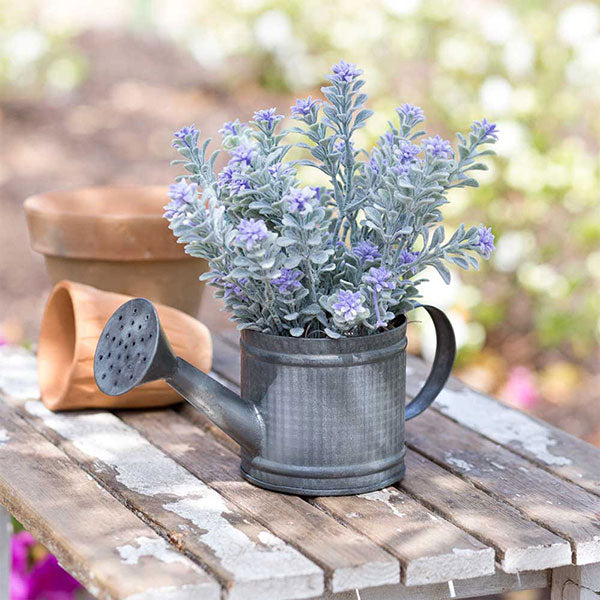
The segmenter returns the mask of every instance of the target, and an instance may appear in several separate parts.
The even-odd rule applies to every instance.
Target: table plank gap
[[[274,598],[302,598],[318,596],[323,590],[323,573],[320,568],[288,544],[268,531],[248,514],[242,511],[173,460],[113,414],[104,412],[51,413],[38,401],[27,401],[24,407],[24,415],[37,428],[55,432],[57,445],[83,468],[95,477],[121,502],[131,507],[162,535],[170,540],[204,566],[223,583],[229,599],[240,600],[262,595]]]
[[[496,550],[497,559],[504,572],[513,573],[528,570],[542,570],[571,563],[571,546],[569,542],[523,516],[519,511],[502,501],[497,500],[467,481],[408,448],[405,460],[407,468],[406,476],[398,486],[403,492],[408,493],[428,508]]]
[[[356,496],[325,497],[311,498],[310,502],[323,510],[343,524],[355,529],[399,558],[402,569],[402,582],[408,586],[445,582],[457,579],[466,579],[495,573],[495,554],[494,550],[427,509],[414,499],[391,486],[382,490]]]
[[[464,427],[439,413],[429,411],[407,424],[407,442],[408,446],[444,468],[470,482],[483,491],[519,510],[524,516],[559,536],[569,540],[572,544],[575,564],[587,564],[600,561],[600,502],[596,496],[538,467],[526,459]]]
[[[0,417],[3,433],[0,448],[0,502],[43,544],[57,557],[61,564],[99,600],[124,600],[128,598],[172,597],[183,600],[197,597],[219,600],[221,592],[220,584],[200,567],[179,552],[102,488],[63,452],[44,437],[4,402],[0,402]]]
[[[299,497],[274,493],[248,483],[240,476],[239,457],[212,437],[173,411],[163,410],[159,411],[130,411],[117,413],[125,422],[136,429],[148,440],[226,498],[250,514],[270,530],[316,562],[325,572],[329,590],[336,591],[365,588],[399,581],[399,561],[367,538],[340,524]]]
[[[600,496],[600,462],[598,458],[598,448],[547,423],[530,415],[505,405],[493,398],[475,391],[456,378],[451,378],[443,391],[433,405],[434,409],[466,428],[475,431],[484,437],[505,447],[551,473],[595,494]],[[421,359],[409,355],[407,362],[407,394],[414,395],[419,390],[429,370],[429,366]]]

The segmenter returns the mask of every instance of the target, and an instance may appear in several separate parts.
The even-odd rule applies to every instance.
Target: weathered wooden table
[[[432,409],[408,424],[407,476],[401,485],[361,496],[307,499],[268,492],[244,482],[238,472],[237,446],[186,405],[156,411],[51,413],[38,401],[34,356],[21,349],[0,347],[0,503],[29,529],[92,594],[100,599],[155,600],[326,598],[426,599],[475,597],[506,590],[551,587],[553,600],[600,599],[600,450],[451,380]],[[215,338],[214,375],[236,390],[238,385],[239,359],[234,337]],[[419,389],[427,367],[415,358],[409,360],[409,392]],[[4,547],[0,554],[1,600],[6,599],[7,554]],[[3,513],[0,533],[6,545],[9,520]]]

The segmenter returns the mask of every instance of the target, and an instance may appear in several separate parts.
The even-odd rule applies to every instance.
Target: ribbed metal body
[[[406,320],[398,326],[386,333],[358,338],[330,339],[300,339],[267,335],[252,331],[244,331],[241,338],[242,397],[255,404],[264,422],[265,435],[260,452],[256,455],[242,451],[242,473],[249,481],[270,489],[302,495],[329,495],[362,493],[383,487],[401,479],[404,473],[404,430],[406,355]]]

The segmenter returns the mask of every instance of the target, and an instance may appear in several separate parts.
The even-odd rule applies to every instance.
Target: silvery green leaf
[[[283,316],[284,319],[290,321],[295,320],[301,315],[297,312],[293,312],[295,313],[290,313]]]
[[[431,242],[431,247],[435,247],[439,246],[442,241],[444,240],[445,232],[444,228],[443,226],[439,226],[434,232]]]
[[[333,339],[339,339],[343,337],[342,335],[334,331],[327,327],[324,330],[328,337],[332,338]]]
[[[298,327],[290,329],[290,334],[295,337],[300,337],[304,332],[304,328],[300,327]]]
[[[328,261],[330,254],[330,252],[324,251],[320,251],[310,255],[310,261],[314,264],[320,265],[324,264]]]
[[[286,257],[284,263],[284,267],[288,269],[293,269],[297,267],[302,261],[303,260],[301,256],[296,255],[294,255]]]
[[[438,272],[446,284],[449,284],[451,280],[451,275],[447,267],[439,260],[435,260],[432,265]]]

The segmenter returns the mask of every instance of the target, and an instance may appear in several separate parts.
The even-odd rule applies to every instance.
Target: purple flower
[[[251,189],[250,183],[247,177],[244,173],[235,173],[232,177],[229,184],[229,188],[232,194],[237,194],[244,190]]]
[[[487,228],[481,223],[478,228],[479,239],[477,245],[477,250],[485,259],[489,259],[491,255],[491,252],[495,249],[494,242],[495,237],[492,231],[491,227]]]
[[[238,234],[236,238],[237,241],[245,246],[248,251],[252,250],[256,243],[267,238],[268,236],[268,231],[265,222],[261,219],[252,219],[243,219],[238,226],[237,229]]]
[[[34,538],[27,532],[20,532],[12,537],[11,545],[12,555],[12,567],[10,579],[10,600],[31,600],[41,598],[49,600],[73,600],[77,591],[82,586],[60,567],[56,558],[52,555],[47,555],[29,569],[29,551],[36,543]]]
[[[217,180],[219,187],[223,187],[230,184],[233,178],[238,172],[236,169],[229,165],[226,165],[218,175]]]
[[[345,161],[346,155],[346,145],[345,140],[341,139],[340,139],[335,142],[334,147],[334,151],[339,152],[337,153],[341,154]],[[350,143],[350,148],[351,152],[354,152],[354,145],[352,141]]]
[[[404,117],[404,120],[412,125],[422,122],[425,120],[424,112],[420,107],[406,103],[395,109],[399,115]]]
[[[371,286],[375,292],[380,292],[386,289],[395,289],[396,285],[394,281],[390,281],[392,274],[388,269],[382,266],[378,268],[371,267],[368,274],[364,276],[364,282]]]
[[[306,97],[308,98],[301,99],[297,99],[295,105],[291,107],[292,116],[299,118],[307,117],[310,114],[314,107],[319,105],[321,101],[313,100],[311,96]]]
[[[406,165],[412,163],[420,153],[422,149],[417,146],[412,144],[406,140],[401,140],[398,147],[395,151],[395,155],[398,160],[401,164]]]
[[[288,202],[290,212],[297,212],[304,214],[311,212],[313,207],[311,200],[316,197],[316,192],[314,188],[309,187],[305,187],[301,189],[292,187],[283,199],[283,200]]]
[[[474,122],[472,126],[472,131],[477,133],[477,129],[483,133],[483,137],[489,136],[495,139],[498,139],[498,132],[497,125],[493,123],[488,122],[486,118],[483,118],[483,120]]]
[[[219,131],[223,136],[238,136],[244,127],[244,124],[240,123],[239,118],[234,121],[224,123],[222,127]]]
[[[302,277],[302,271],[295,269],[282,268],[278,276],[272,279],[272,284],[276,286],[279,292],[284,294],[301,287],[301,285],[298,280]]]
[[[352,248],[353,253],[360,258],[362,262],[373,261],[382,256],[377,246],[366,240],[361,241]]]
[[[240,299],[245,299],[246,297],[243,293],[243,289],[238,284],[233,282],[226,281],[223,283],[224,289],[224,296],[227,297],[234,295],[240,297]],[[248,278],[243,278],[239,280],[239,284],[244,285],[248,284]]]
[[[447,159],[453,158],[454,154],[451,144],[446,140],[442,139],[438,134],[434,137],[430,137],[423,140],[423,146],[426,151],[435,157]]]
[[[170,185],[168,195],[170,202],[164,207],[165,211],[164,217],[170,219],[182,213],[186,205],[192,203],[195,198],[197,187],[197,183],[192,183],[188,184],[184,178],[178,182]]]
[[[283,177],[292,173],[293,169],[289,165],[284,163],[279,162],[269,166],[268,169],[269,173],[275,178]]]
[[[273,107],[269,109],[263,109],[255,112],[253,117],[254,121],[265,126],[268,130],[272,130],[276,124],[278,122],[284,118],[283,115],[279,115],[275,114],[277,108]]]
[[[399,265],[411,265],[416,262],[420,255],[420,251],[411,251],[405,248],[400,253],[399,261]],[[413,266],[410,270],[414,275],[417,268]]]
[[[349,83],[353,81],[364,72],[358,68],[356,64],[347,63],[343,60],[339,60],[341,61],[332,67],[333,76],[330,76],[332,80]]]
[[[374,173],[379,174],[380,172],[380,168],[374,155],[371,155],[370,159],[369,160],[369,165],[371,169]]]
[[[250,166],[256,151],[253,145],[247,143],[243,143],[233,149],[231,153],[231,158],[228,164],[232,166],[237,165],[241,167],[246,166]]]
[[[357,316],[365,312],[365,308],[362,303],[363,301],[360,292],[353,292],[344,290],[338,291],[337,302],[332,305],[334,315],[344,322],[351,322],[355,320]]]
[[[388,143],[388,145],[393,146],[394,144],[394,133],[390,130],[389,130],[383,135],[384,141]]]
[[[186,139],[188,136],[192,136],[193,141],[193,137],[199,133],[197,129],[196,131],[194,124],[190,126],[184,126],[178,131],[174,133],[175,139],[172,145],[175,146],[178,144],[178,140],[182,140],[186,146],[190,147]]]

